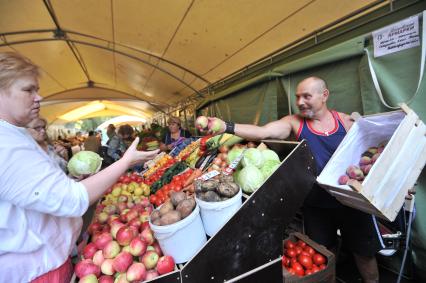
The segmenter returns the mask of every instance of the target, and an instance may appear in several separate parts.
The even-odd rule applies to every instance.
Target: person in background
[[[119,159],[121,156],[125,151],[127,147],[127,145],[124,141],[124,139],[128,139],[131,135],[132,131],[129,130],[128,127],[120,126],[118,132],[116,133],[115,131],[110,133],[111,135],[107,143],[108,148],[107,151],[107,155],[113,159],[114,161]]]
[[[43,118],[40,117],[33,120],[26,126],[28,131],[37,143],[48,155],[51,159],[55,161],[62,170],[67,174],[67,159],[63,158],[67,156],[67,152],[66,148],[59,144],[53,145],[50,143],[46,132],[47,121]]]
[[[168,120],[167,122],[168,126],[168,130],[165,135],[160,145],[160,149],[163,151],[169,151],[173,149],[174,147],[185,139],[191,137],[190,133],[188,131],[181,128],[181,120],[177,117],[171,116]]]
[[[126,150],[131,143],[132,143],[135,138],[134,133],[135,135],[135,132],[133,128],[128,124],[124,124],[126,125],[121,125],[118,130],[118,134],[119,136],[122,140],[126,147],[125,146]]]
[[[0,283],[11,283],[32,282],[69,283],[73,273],[72,263],[69,257],[81,230],[82,221],[81,217],[85,212],[90,204],[96,203],[129,167],[155,157],[159,151],[145,152],[136,150],[137,138],[120,160],[101,171],[79,182],[70,179],[34,140],[25,127],[33,120],[39,117],[41,97],[38,93],[39,87],[38,79],[40,70],[26,58],[16,53],[6,52],[0,54],[0,136],[5,137],[0,139],[0,216]]]
[[[89,131],[87,139],[84,142],[84,150],[89,151],[96,152],[94,153],[99,153],[100,148],[101,144],[100,139],[96,136],[94,131]]]
[[[328,109],[326,103],[330,94],[324,79],[316,77],[310,77],[301,81],[296,87],[296,103],[300,114],[286,116],[276,121],[271,122],[263,126],[258,126],[246,124],[237,124],[222,121],[222,128],[218,133],[227,132],[249,140],[276,139],[287,139],[292,132],[299,141],[305,139],[308,144],[317,164],[317,171],[319,175],[325,166],[353,123],[349,115]],[[377,226],[375,217],[355,209],[342,205],[322,188],[315,184],[310,193],[305,200],[303,210],[305,232],[311,239],[333,251],[337,252],[337,230],[340,229],[342,240],[342,244],[345,248],[353,253],[356,264],[365,283],[379,282],[379,274],[375,254],[384,247]]]
[[[114,135],[116,134],[116,128],[113,124],[109,124],[107,127],[107,131],[106,131],[108,138],[110,138]]]

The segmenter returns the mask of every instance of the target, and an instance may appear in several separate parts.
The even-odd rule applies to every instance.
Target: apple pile
[[[97,206],[93,223],[89,224],[88,232],[91,236],[91,240],[82,251],[82,260],[75,267],[75,272],[81,282],[136,282],[151,279],[174,270],[175,266],[173,258],[163,254],[149,226],[149,215],[153,211],[153,207],[145,195],[135,199],[133,194],[123,196],[123,190],[120,185],[115,187],[110,194],[115,198],[109,198],[107,205],[102,203]],[[117,188],[121,190],[119,196],[112,195]]]
[[[366,150],[361,156],[359,163],[359,167],[358,165],[351,165],[346,169],[346,174],[339,177],[338,181],[339,185],[347,185],[350,180],[363,181],[368,174],[372,167],[383,151],[386,145],[386,142],[382,142],[376,147],[371,147]]]
[[[284,247],[282,259],[282,265],[291,275],[295,275],[301,277],[313,274],[322,270],[327,267],[327,258],[321,254],[317,252],[310,246],[300,239],[296,242],[287,239],[284,243]]]

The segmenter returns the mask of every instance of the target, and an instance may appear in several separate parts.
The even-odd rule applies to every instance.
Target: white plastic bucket
[[[164,254],[172,256],[176,263],[184,263],[191,259],[202,246],[206,243],[207,239],[200,216],[200,210],[197,204],[192,213],[182,220],[170,225],[161,226],[155,225],[149,222],[150,226],[154,233]]]
[[[235,213],[240,207],[242,203],[242,192],[240,187],[239,192],[234,196],[228,200],[215,202],[208,202],[195,198],[197,203],[200,207],[202,221],[207,235],[211,236],[215,234]]]

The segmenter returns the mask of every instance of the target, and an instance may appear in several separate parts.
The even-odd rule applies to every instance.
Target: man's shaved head
[[[322,92],[326,89],[328,89],[326,82],[322,79],[318,77],[314,76],[310,77],[309,77],[301,81],[298,85],[309,85],[309,88],[313,91],[317,93],[324,93]]]

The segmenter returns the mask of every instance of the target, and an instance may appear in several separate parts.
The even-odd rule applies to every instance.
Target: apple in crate
[[[87,275],[83,277],[78,281],[81,283],[98,283],[98,281],[97,277],[93,274],[88,274],[90,275]]]
[[[99,283],[114,283],[114,278],[112,276],[106,275],[102,275],[98,280]]]
[[[150,280],[155,278],[159,276],[160,275],[156,272],[158,271],[152,270],[148,270],[146,274],[145,280]]]
[[[121,252],[113,259],[113,263],[112,264],[114,269],[118,272],[123,273],[127,271],[128,267],[132,264],[133,260],[133,258],[131,254],[127,252],[123,251],[125,252]]]
[[[87,275],[92,274],[93,274],[97,277],[99,276],[101,271],[99,267],[100,266],[95,265],[91,259],[84,259],[76,264],[75,269],[76,276],[79,278],[82,278]]]
[[[138,231],[135,227],[131,226],[122,226],[117,232],[116,238],[118,243],[122,246],[125,246],[130,244],[131,240],[137,236],[138,235]]]
[[[157,253],[154,251],[147,251],[140,259],[141,262],[145,265],[146,269],[152,269],[156,267],[159,257]]]
[[[98,249],[94,243],[89,243],[84,247],[83,252],[83,257],[86,259],[92,259],[94,255],[98,250]]]
[[[142,240],[139,238],[137,237],[131,240],[129,247],[130,245],[130,253],[134,256],[139,256],[143,255],[146,251],[147,248],[147,244]]]
[[[134,262],[128,269],[126,273],[126,276],[127,280],[131,282],[136,281],[140,281],[145,279],[146,275],[146,269],[143,263],[138,262]]]
[[[103,249],[108,243],[112,241],[112,235],[108,232],[104,232],[99,235],[98,235],[94,241],[95,246],[99,249]]]
[[[103,274],[108,275],[113,275],[115,273],[115,269],[113,267],[113,259],[105,259],[102,264],[101,266],[101,270]]]
[[[140,235],[142,240],[143,240],[149,245],[153,244],[155,240],[152,230],[148,227],[142,231],[141,235]]]
[[[166,255],[159,258],[157,264],[157,272],[160,274],[165,274],[173,271],[175,266],[175,263],[173,257],[169,256]]]

